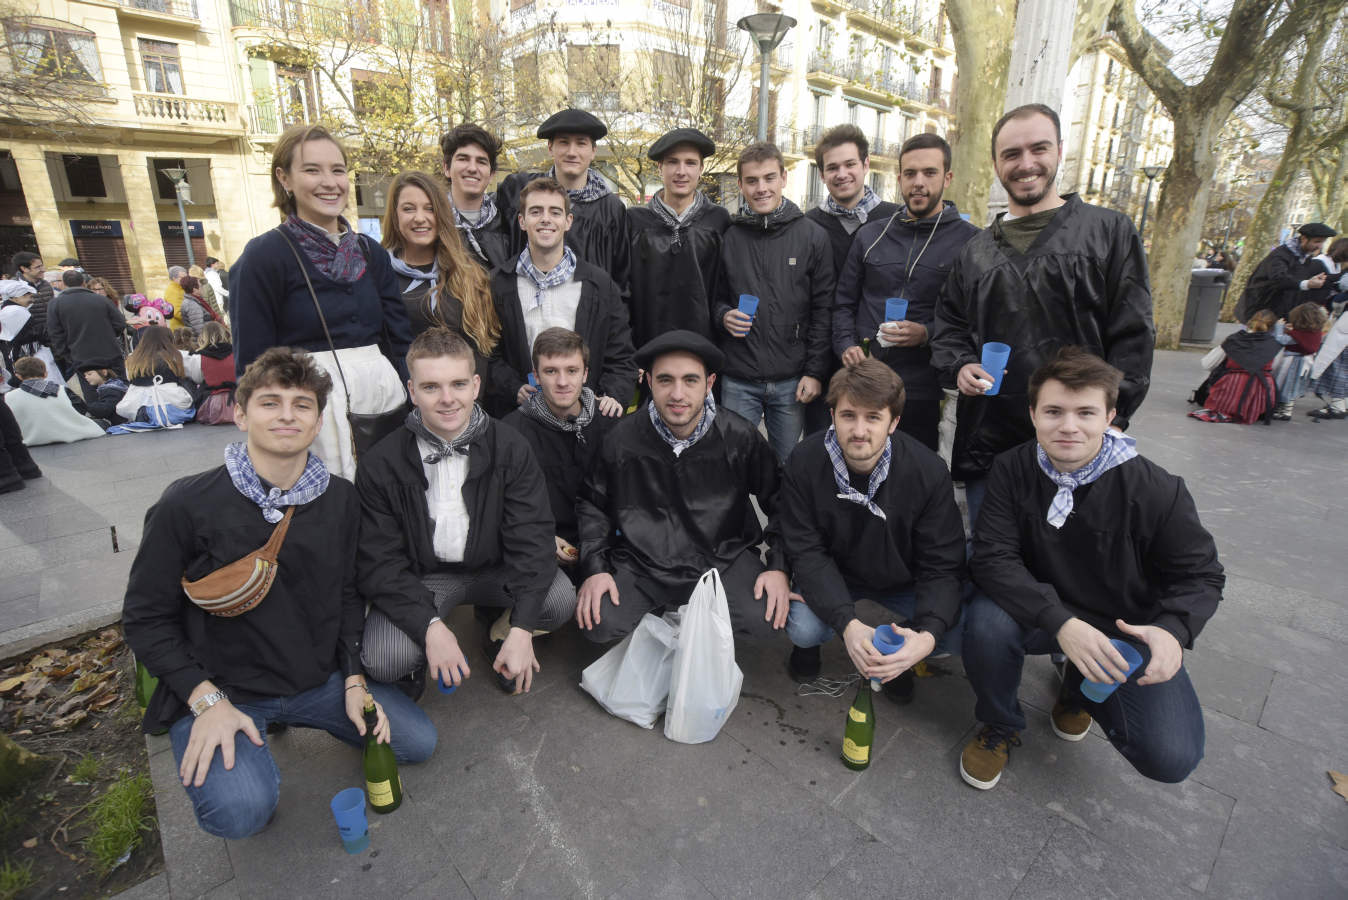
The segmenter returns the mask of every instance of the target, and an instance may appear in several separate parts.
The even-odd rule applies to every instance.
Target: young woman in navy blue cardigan
[[[387,253],[375,241],[354,231],[343,216],[350,186],[345,149],[324,127],[298,124],[282,134],[275,148],[271,180],[275,205],[285,217],[281,225],[251,240],[231,272],[230,312],[234,328],[236,372],[240,373],[265,350],[276,345],[306,349],[333,380],[334,387],[314,449],[332,473],[350,479],[354,476],[355,462],[346,412],[374,414],[397,410],[405,401],[405,356],[411,337],[407,314]],[[309,284],[323,312],[320,320]],[[331,349],[322,319],[331,337]]]

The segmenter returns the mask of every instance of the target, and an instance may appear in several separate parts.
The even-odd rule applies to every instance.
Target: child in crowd
[[[1325,402],[1325,406],[1307,413],[1315,420],[1348,418],[1348,313],[1341,314],[1327,334],[1315,358],[1310,374],[1313,380],[1312,389]]]
[[[11,392],[7,400],[27,444],[32,446],[54,443],[69,443],[104,436],[104,427],[83,415],[76,409],[61,383],[49,379],[47,365],[40,358],[24,357],[14,361],[14,375],[22,380],[19,389]]]
[[[191,419],[193,414],[193,395],[181,384],[185,378],[182,356],[175,346],[172,332],[162,324],[144,327],[136,348],[125,361],[130,387],[116,408],[116,413],[130,422],[146,422],[158,427],[180,424]]]
[[[1270,418],[1279,421],[1289,421],[1296,400],[1305,393],[1313,358],[1321,346],[1324,326],[1329,319],[1324,307],[1314,302],[1306,302],[1292,309],[1288,315],[1289,328],[1285,332],[1284,353],[1276,363],[1273,371],[1278,403]]]
[[[198,377],[197,411],[196,422],[203,424],[233,424],[234,418],[235,361],[229,328],[219,322],[213,321],[206,324],[203,328],[196,352],[192,357]]]
[[[95,389],[95,396],[85,400],[89,416],[106,421],[113,425],[120,424],[126,420],[116,412],[116,407],[129,389],[127,382],[113,369],[99,369],[85,372],[86,382]]]
[[[1220,345],[1225,358],[1217,363],[1210,378],[1195,394],[1204,407],[1191,412],[1189,416],[1208,422],[1234,422],[1247,425],[1261,419],[1268,425],[1275,401],[1276,393],[1272,377],[1272,363],[1283,347],[1271,330],[1278,319],[1273,311],[1265,309],[1257,312],[1247,321],[1246,330],[1231,335]]]

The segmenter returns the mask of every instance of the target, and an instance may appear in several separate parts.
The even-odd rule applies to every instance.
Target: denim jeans
[[[258,748],[243,731],[236,733],[234,767],[226,771],[219,748],[215,752],[203,785],[186,787],[199,827],[213,835],[234,840],[262,831],[270,819],[278,802],[281,776],[267,744],[266,727],[271,722],[322,729],[352,746],[363,746],[363,739],[345,713],[344,678],[335,671],[323,685],[290,697],[273,698],[238,705],[238,709],[250,717],[265,742]],[[400,763],[419,763],[430,757],[437,743],[437,731],[423,711],[397,688],[369,680],[369,691],[383,708],[389,721],[394,755]],[[189,714],[171,725],[170,734],[175,759],[180,767],[195,719]]]
[[[1141,775],[1157,781],[1173,783],[1184,781],[1202,759],[1204,750],[1204,725],[1199,701],[1184,667],[1165,683],[1142,686],[1137,684],[1151,658],[1148,646],[1135,643],[1144,660],[1132,676],[1102,703],[1095,703],[1079,694],[1080,676],[1068,662],[1068,689],[1099,724],[1112,744]],[[1026,654],[1046,654],[1060,650],[1055,637],[1038,628],[1024,629],[1008,613],[986,596],[978,593],[965,609],[964,666],[976,696],[975,716],[983,723],[1022,732],[1027,724],[1017,695]]]
[[[793,645],[804,648],[822,645],[835,635],[834,629],[816,615],[806,602],[792,602],[789,609],[786,632]],[[909,590],[886,596],[866,596],[855,592],[851,595],[853,602],[863,599],[869,599],[899,616],[899,623],[903,624],[913,617],[915,605],[915,591]],[[964,625],[962,619],[943,635],[934,648],[933,653],[960,655],[962,650],[961,633]]]
[[[765,420],[769,443],[781,462],[785,460],[801,436],[804,426],[804,406],[795,400],[799,378],[793,378],[772,382],[745,381],[726,377],[722,379],[721,405],[742,416],[756,427],[760,420]]]

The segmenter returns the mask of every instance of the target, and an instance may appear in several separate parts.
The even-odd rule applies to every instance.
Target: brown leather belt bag
[[[191,601],[206,612],[223,617],[235,617],[255,608],[266,596],[278,572],[279,566],[277,559],[294,512],[294,506],[290,506],[263,547],[194,581],[181,580],[182,589]]]

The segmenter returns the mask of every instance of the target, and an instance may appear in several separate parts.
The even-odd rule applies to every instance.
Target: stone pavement
[[[919,684],[915,704],[901,710],[880,699],[875,761],[866,773],[851,773],[837,760],[847,698],[799,697],[784,672],[786,643],[740,654],[745,689],[732,719],[712,744],[685,747],[605,715],[578,687],[579,671],[598,654],[572,628],[539,641],[543,670],[532,694],[508,699],[494,687],[479,652],[468,653],[476,676],[450,698],[429,691],[422,705],[440,729],[440,746],[430,763],[404,769],[405,805],[386,819],[372,815],[372,849],[349,858],[337,842],[326,803],[337,790],[360,783],[358,753],[321,734],[294,729],[270,739],[284,778],[280,808],[267,832],[242,842],[213,839],[196,829],[164,738],[148,741],[168,871],[123,895],[128,898],[249,897],[905,897],[1342,897],[1348,894],[1348,802],[1330,792],[1329,769],[1348,771],[1348,555],[1341,550],[1348,523],[1340,495],[1348,422],[1314,423],[1303,415],[1272,427],[1204,424],[1185,417],[1185,396],[1200,379],[1195,353],[1157,355],[1152,391],[1133,427],[1143,453],[1186,478],[1229,572],[1226,599],[1186,660],[1205,709],[1208,754],[1196,773],[1182,786],[1154,784],[1138,777],[1097,731],[1080,745],[1058,741],[1046,722],[1057,682],[1045,659],[1032,660],[1021,688],[1032,722],[999,787],[982,793],[965,786],[957,773],[958,751],[973,730],[973,698],[957,661]],[[125,437],[36,451],[52,484],[0,499],[8,557],[24,560],[0,594],[0,648],[37,622],[87,607],[94,618],[112,619],[143,511],[169,479],[212,463],[233,429],[190,427],[182,433]],[[849,670],[836,641],[825,651],[825,675]],[[450,624],[477,645],[471,616],[462,611]],[[111,554],[108,525],[116,523],[123,553]]]

